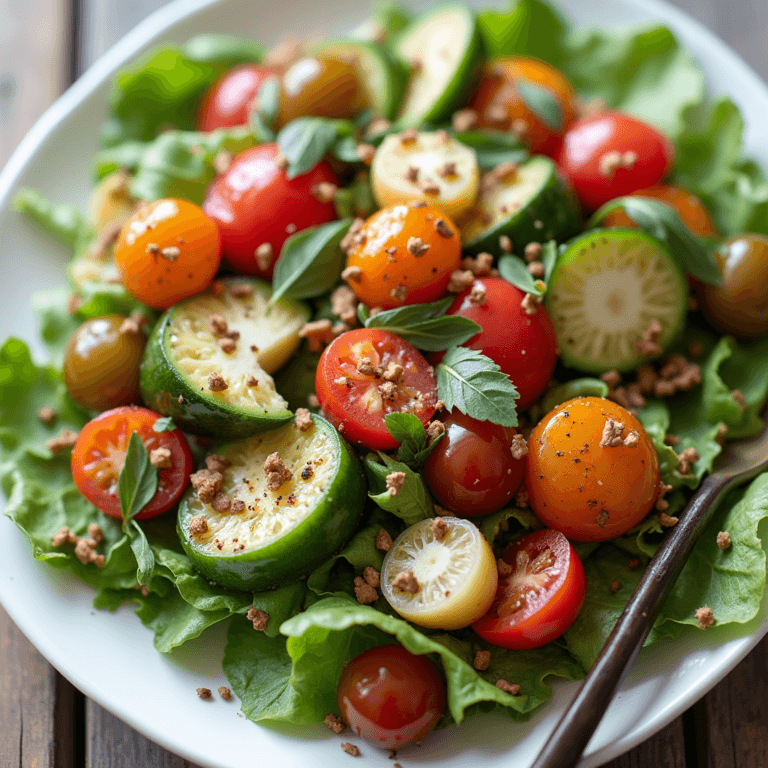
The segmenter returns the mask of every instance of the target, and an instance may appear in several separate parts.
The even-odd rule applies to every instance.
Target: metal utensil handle
[[[647,637],[670,587],[674,582],[700,532],[724,494],[736,483],[736,479],[711,475],[704,481],[683,512],[677,525],[671,529],[647,568],[586,678],[531,768],[569,768],[577,765],[584,750]]]

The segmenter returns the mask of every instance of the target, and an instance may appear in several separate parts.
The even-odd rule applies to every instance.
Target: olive
[[[305,57],[295,62],[282,74],[280,84],[280,103],[277,118],[277,126],[281,127],[301,116],[313,116],[329,118],[352,118],[361,108],[362,93],[354,65],[337,59],[329,58]]]
[[[768,237],[754,234],[742,234],[729,239],[715,252],[724,286],[704,285],[702,292],[704,313],[711,324],[722,331],[741,337],[753,337],[768,333]]]
[[[145,333],[131,323],[126,323],[126,318],[118,315],[106,315],[88,320],[77,328],[66,343],[63,374],[65,383],[70,394],[77,403],[89,410],[101,411],[140,402],[139,383],[139,368],[146,341]]]

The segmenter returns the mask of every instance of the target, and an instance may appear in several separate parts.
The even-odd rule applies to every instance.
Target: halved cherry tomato
[[[620,536],[642,521],[652,509],[658,495],[660,475],[657,453],[650,438],[640,422],[628,410],[606,399],[582,396],[561,404],[542,419],[530,435],[526,484],[532,508],[544,524],[578,541],[602,541]],[[614,440],[608,440],[611,428],[615,431]]]
[[[382,749],[398,749],[421,741],[441,719],[446,705],[445,686],[435,665],[425,656],[412,654],[400,645],[385,645],[372,648],[354,658],[343,670],[337,688],[337,704],[342,717],[356,734]]]
[[[536,59],[522,56],[494,59],[484,66],[479,85],[468,106],[477,112],[479,117],[477,127],[505,131],[515,131],[533,153],[552,155],[558,148],[562,136],[574,118],[574,111],[572,106],[573,90],[567,79],[553,67]],[[560,129],[556,130],[544,121],[525,100],[516,86],[519,81],[532,84],[547,91],[558,104],[561,111],[562,121]]]
[[[356,234],[352,245],[347,252],[347,266],[359,269],[359,274],[348,283],[360,300],[371,307],[393,308],[408,304],[431,302],[444,296],[452,272],[461,266],[461,242],[458,230],[449,217],[438,208],[419,202],[408,205],[392,205],[373,214]]]
[[[658,185],[632,193],[633,196],[647,197],[655,199],[668,205],[677,213],[683,223],[695,234],[701,236],[718,237],[718,232],[710,215],[703,203],[697,196],[679,187],[671,185]],[[637,226],[626,214],[623,210],[619,209],[608,214],[600,224],[605,227],[628,227],[633,228]]]
[[[482,326],[483,330],[462,345],[480,351],[499,365],[502,371],[508,375],[518,390],[517,409],[522,410],[533,404],[549,385],[557,360],[557,342],[553,325],[548,313],[541,304],[534,315],[526,315],[521,306],[525,293],[502,278],[490,277],[477,279],[469,289],[458,295],[448,312],[449,315],[460,315],[468,318]],[[485,300],[481,304],[469,298],[475,286],[485,290]],[[443,357],[441,353],[433,357],[433,362],[438,362]]]
[[[115,259],[124,287],[136,299],[156,309],[166,309],[182,300],[205,290],[213,279],[219,268],[221,256],[221,241],[216,223],[206,216],[200,207],[186,200],[166,198],[158,200],[139,209],[126,223],[122,229],[115,248]]]
[[[150,455],[154,449],[165,448],[170,451],[170,467],[160,468],[157,491],[152,499],[135,518],[140,520],[157,516],[175,505],[186,488],[193,468],[193,457],[183,433],[178,429],[157,433],[153,428],[160,415],[146,408],[127,406],[106,411],[88,423],[80,433],[72,453],[71,463],[74,482],[81,494],[105,514],[119,519],[121,515],[120,501],[118,493],[118,479],[124,465],[130,437],[136,430]]]
[[[559,164],[569,178],[583,207],[589,211],[594,211],[607,201],[658,185],[670,169],[674,158],[674,145],[667,137],[651,126],[637,119],[618,112],[607,112],[580,119],[571,126],[565,135],[558,159]]]
[[[437,402],[437,387],[433,370],[418,350],[398,336],[382,330],[360,328],[340,335],[325,349],[318,363],[315,382],[317,395],[324,414],[339,430],[348,441],[379,450],[388,450],[397,447],[398,443],[390,434],[383,419],[388,413],[403,412],[414,413],[425,425],[434,414]]]
[[[279,149],[276,143],[258,145],[237,155],[226,172],[217,178],[209,188],[202,209],[218,224],[222,240],[224,258],[233,269],[241,273],[271,278],[275,262],[286,239],[295,232],[335,220],[336,214],[333,203],[319,201],[312,192],[320,183],[327,182],[338,185],[338,176],[324,160],[308,172],[293,179],[288,179],[284,169],[278,166]],[[266,243],[269,247],[267,257],[257,259],[256,250]]]
[[[513,458],[511,447],[517,430],[484,421],[479,421],[455,410],[442,418],[446,431],[424,465],[424,478],[440,504],[460,516],[473,517],[490,513],[507,504],[521,485],[525,472],[525,460]]]
[[[575,621],[583,604],[587,587],[584,568],[576,552],[563,534],[552,530],[540,530],[527,535],[512,543],[504,552],[503,561],[512,571],[505,575],[501,566],[496,597],[488,613],[471,626],[485,640],[497,646],[517,650],[524,650],[542,646],[562,635]]]
[[[220,128],[241,126],[247,124],[254,100],[263,82],[269,77],[279,73],[276,68],[253,64],[243,64],[228,71],[213,83],[203,97],[197,114],[196,125],[198,131],[211,131]]]

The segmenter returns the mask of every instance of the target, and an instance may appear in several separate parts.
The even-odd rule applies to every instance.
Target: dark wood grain
[[[681,716],[659,732],[655,736],[618,758],[606,764],[601,768],[696,768],[686,763],[683,720]]]

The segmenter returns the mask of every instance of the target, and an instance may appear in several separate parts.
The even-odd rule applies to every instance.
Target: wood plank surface
[[[618,758],[606,764],[601,768],[695,768],[695,766],[686,764],[683,717],[679,717],[655,735],[637,747]]]

